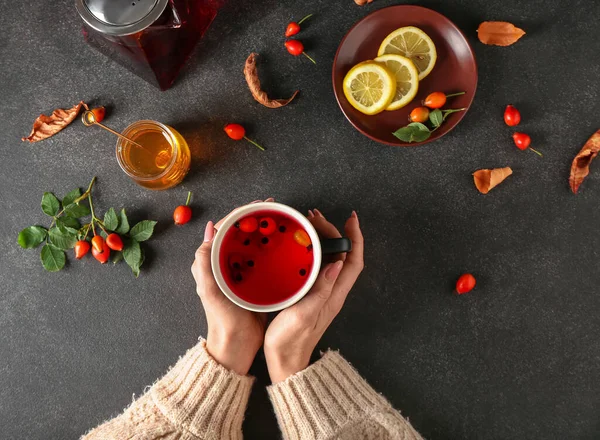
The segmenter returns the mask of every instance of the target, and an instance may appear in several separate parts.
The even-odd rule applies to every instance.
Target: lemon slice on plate
[[[378,52],[378,56],[386,54],[398,54],[408,58],[412,61],[419,72],[419,80],[423,79],[432,71],[437,59],[437,54],[435,46],[433,42],[429,36],[419,28],[412,26],[397,29],[388,35],[381,44]]]
[[[381,112],[387,108],[394,99],[396,92],[396,79],[393,73],[388,70],[384,65],[371,61],[367,61],[354,66],[347,74],[344,79],[343,84],[344,93],[349,102],[354,108],[367,115],[373,115]]]
[[[393,101],[385,110],[391,111],[399,109],[405,106],[413,100],[417,93],[419,81],[418,77],[419,75],[418,71],[411,60],[400,55],[394,54],[385,54],[375,59],[374,61],[385,65],[387,69],[395,75],[396,83],[396,92]]]

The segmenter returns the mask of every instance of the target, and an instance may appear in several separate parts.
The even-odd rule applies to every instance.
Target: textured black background
[[[0,437],[4,439],[72,439],[121,411],[207,331],[189,268],[206,220],[220,218],[236,205],[269,195],[302,210],[318,207],[340,226],[353,208],[358,211],[366,241],[366,270],[318,348],[338,347],[376,389],[384,393],[424,436],[433,439],[591,439],[600,437],[600,276],[598,268],[600,171],[594,170],[577,197],[569,192],[567,181],[571,159],[599,125],[600,42],[598,34],[599,1],[434,0],[414,2],[448,15],[466,34],[475,50],[479,67],[479,89],[466,119],[451,133],[436,143],[413,149],[390,148],[372,142],[354,130],[339,111],[331,90],[330,69],[337,45],[352,24],[375,9],[403,2],[378,0],[361,9],[351,1],[232,1],[224,7],[174,87],[162,93],[85,45],[73,0],[2,2],[0,9],[0,196],[1,283],[0,310]],[[42,269],[37,251],[21,250],[15,240],[23,227],[48,221],[38,207],[43,190],[64,194],[76,185],[84,186],[97,175],[96,205],[103,208],[126,206],[133,219],[153,218],[160,221],[139,280],[124,266],[100,266],[94,259],[71,260],[64,271],[52,275]],[[194,150],[193,169],[180,187],[164,192],[149,192],[133,184],[120,170],[114,156],[115,139],[107,133],[76,123],[48,141],[31,145],[20,142],[38,113],[69,106],[81,99],[110,107],[107,123],[119,130],[137,119],[154,119],[173,125],[185,135]],[[251,371],[258,376],[243,428],[247,438],[276,438],[279,432],[264,388],[268,381],[262,353]],[[264,83],[273,95],[287,96],[298,87],[302,94],[287,109],[265,110],[251,99],[240,71],[249,52],[259,51]],[[482,20],[511,20],[529,33],[518,44],[507,48],[487,47],[477,41],[475,29]],[[522,127],[545,157],[517,150],[501,117],[505,104],[515,103],[524,115]],[[288,55],[282,44],[286,22],[314,12],[301,36],[318,65]],[[511,166],[515,174],[486,197],[476,192],[470,174],[478,168]],[[270,149],[264,154],[248,144],[229,141],[220,130],[227,121],[244,122],[251,136]],[[194,190],[194,220],[184,228],[171,226],[172,209],[185,199],[186,190]],[[460,297],[451,294],[457,276],[471,270],[479,282],[474,293]]]

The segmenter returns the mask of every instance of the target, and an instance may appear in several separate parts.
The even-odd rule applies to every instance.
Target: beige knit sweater
[[[119,416],[104,423],[84,436],[82,440],[143,440],[157,439],[170,440],[229,440],[242,439],[242,424],[245,410],[254,379],[227,370],[215,361],[206,350],[205,340],[201,341],[187,352],[169,372]],[[303,440],[337,439],[341,440],[384,439],[420,440],[420,436],[381,395],[374,391],[349,363],[337,352],[329,351],[319,361],[281,383],[270,386],[268,390],[284,439]]]

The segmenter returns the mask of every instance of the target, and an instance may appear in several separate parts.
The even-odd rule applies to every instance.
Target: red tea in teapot
[[[301,289],[308,279],[313,267],[314,257],[311,241],[308,234],[298,221],[293,218],[274,211],[265,210],[256,212],[242,218],[226,232],[220,250],[220,268],[227,285],[237,296],[246,301],[258,305],[276,304],[289,298]]]

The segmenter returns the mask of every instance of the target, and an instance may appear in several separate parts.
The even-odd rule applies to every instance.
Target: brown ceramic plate
[[[475,94],[478,79],[476,62],[473,51],[463,33],[446,17],[432,10],[418,6],[400,5],[381,9],[372,13],[360,21],[349,31],[340,44],[334,60],[332,73],[334,92],[342,112],[354,127],[369,138],[382,143],[395,146],[418,146],[438,139],[454,128],[465,117],[466,111],[451,114],[439,129],[435,131],[429,139],[420,143],[405,143],[393,136],[392,132],[409,123],[408,118],[410,111],[419,105],[428,94],[435,91],[442,91],[448,94],[465,90],[465,95],[449,99],[445,108],[468,108],[471,104]],[[420,82],[418,93],[413,101],[403,108],[395,111],[387,111],[371,116],[363,114],[351,106],[344,95],[342,83],[347,72],[357,63],[377,57],[377,52],[381,43],[389,33],[403,26],[415,26],[421,29],[431,37],[437,49],[437,62],[431,73]]]

